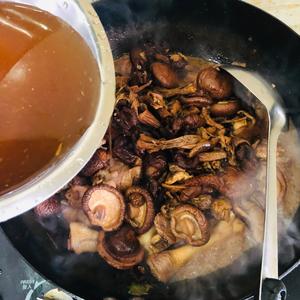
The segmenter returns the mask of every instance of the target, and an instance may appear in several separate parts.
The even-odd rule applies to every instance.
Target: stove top
[[[83,299],[62,291],[59,289],[52,283],[48,281],[35,271],[12,246],[0,228],[0,300],[43,300],[45,294],[50,295],[56,294],[56,297],[50,299],[59,300],[83,300]]]
[[[22,257],[12,246],[0,228],[0,300],[43,300],[45,295],[50,296],[55,294],[55,298],[52,297],[53,300],[85,300],[64,291],[63,291],[36,272]],[[287,300],[300,300],[300,267],[298,267],[285,278],[283,282],[287,285],[288,295]],[[96,299],[99,300],[113,300],[113,298],[107,298],[105,299]]]

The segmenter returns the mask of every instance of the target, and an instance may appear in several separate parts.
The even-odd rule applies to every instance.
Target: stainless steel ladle
[[[278,273],[278,243],[277,214],[277,197],[276,154],[278,138],[286,123],[286,117],[282,105],[282,100],[280,96],[272,86],[263,78],[258,74],[239,67],[230,66],[223,68],[257,98],[265,107],[267,111],[269,120],[268,135],[266,186],[265,221],[262,260],[259,296],[259,300],[282,300],[286,298],[286,290],[284,284],[279,280]]]

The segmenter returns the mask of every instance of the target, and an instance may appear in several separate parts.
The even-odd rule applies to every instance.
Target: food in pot
[[[130,269],[147,265],[154,276],[159,280],[165,282],[201,276],[227,265],[239,257],[243,251],[262,242],[266,152],[267,119],[262,108],[257,103],[250,107],[234,94],[231,79],[216,66],[161,47],[148,45],[136,48],[116,60],[117,89],[115,110],[104,142],[78,176],[60,195],[65,199],[63,213],[71,223],[70,250],[78,253],[95,250],[94,238],[97,231],[97,252],[110,266],[119,269]],[[284,199],[287,192],[285,172],[278,172],[279,199]],[[76,235],[78,223],[82,223],[81,233],[87,230],[87,242]],[[85,213],[87,221],[78,212]],[[202,267],[191,271],[194,265]]]
[[[40,217],[48,217],[52,215],[58,214],[61,210],[61,206],[59,198],[57,195],[55,195],[50,198],[36,206],[34,209],[35,214]]]
[[[171,231],[176,238],[176,240],[181,240],[193,246],[200,246],[206,243],[209,239],[210,234],[208,227],[208,223],[205,216],[198,208],[188,204],[178,205],[175,209],[170,212],[170,219],[171,217],[170,225]]]
[[[73,251],[77,254],[79,254],[89,252],[95,252],[97,251],[97,247],[98,231],[94,230],[83,224],[79,222],[71,222],[70,225],[70,234],[68,244],[68,250]]]
[[[140,187],[136,187],[132,186],[126,191],[127,205],[127,221],[134,229],[139,235],[149,230],[153,223],[155,215],[152,196],[150,194],[147,190]]]
[[[112,231],[118,229],[121,225],[123,221],[125,212],[125,206],[124,199],[122,195],[117,189],[113,187],[108,185],[103,184],[101,185],[92,187],[86,191],[83,197],[82,202],[82,206],[84,211],[88,217],[92,225],[99,226],[105,231]]]
[[[130,227],[125,225],[117,231],[106,233],[104,231],[100,231],[98,237],[98,245],[97,247],[99,255],[103,257],[109,264],[118,269],[128,269],[133,267],[142,261],[144,257],[144,250],[141,246],[134,232]]]

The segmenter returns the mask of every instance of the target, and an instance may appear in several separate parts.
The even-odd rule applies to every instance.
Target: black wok
[[[248,67],[257,71],[276,85],[285,102],[286,108],[296,127],[300,129],[300,40],[299,36],[273,17],[253,7],[239,1],[229,0],[111,0],[101,0],[94,5],[108,33],[115,56],[121,55],[143,40],[165,41],[173,49],[189,55],[202,56],[223,63],[229,63],[235,61],[246,62]],[[66,250],[67,226],[61,219],[49,219],[41,226],[31,211],[1,225],[4,231],[13,244],[32,266],[46,277],[65,289],[86,299],[101,299],[108,296],[120,299],[129,299],[128,287],[132,282],[147,281],[154,285],[147,299],[242,299],[254,293],[257,289],[259,277],[259,262],[255,263],[247,272],[236,272],[241,265],[237,263],[205,278],[186,281],[167,286],[157,282],[151,276],[145,277],[133,272],[114,271],[95,254],[74,255]],[[283,239],[281,243],[280,266],[281,273],[293,265],[300,257],[300,237],[296,234],[288,241]],[[299,219],[296,215],[293,225],[300,229]],[[245,255],[251,257],[255,254],[251,251]]]

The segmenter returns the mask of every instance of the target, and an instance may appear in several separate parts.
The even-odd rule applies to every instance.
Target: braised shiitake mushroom
[[[104,231],[100,231],[98,237],[98,244],[97,248],[98,252],[103,259],[109,264],[118,269],[129,269],[136,265],[142,261],[144,257],[144,251],[135,235],[134,231],[128,226],[122,226],[118,231],[105,233]]]
[[[45,201],[41,203],[35,207],[34,211],[36,215],[43,218],[58,214],[61,210],[60,200],[58,196],[56,194]]]
[[[226,101],[220,101],[214,104],[210,107],[211,114],[214,116],[219,117],[224,117],[233,115],[239,111],[240,107],[239,103],[235,100],[228,100]]]
[[[188,97],[182,97],[181,100],[182,103],[188,106],[195,107],[196,107],[200,108],[209,106],[213,104],[213,101],[210,96],[206,95],[194,95],[196,96]]]
[[[115,188],[105,184],[104,184],[90,188],[84,195],[83,200],[83,208],[89,219],[91,223],[96,226],[100,226],[104,231],[111,231],[115,230],[120,227],[123,221],[125,212],[125,206],[124,199],[121,193]]]
[[[197,81],[198,85],[198,87],[208,92],[213,98],[220,99],[225,98],[230,96],[232,92],[232,84],[231,79],[228,74],[225,73],[225,72],[213,67],[209,67],[207,68],[202,70],[198,75]]]
[[[170,245],[176,242],[176,238],[172,232],[171,229],[170,219],[167,219],[167,218],[164,214],[160,212],[155,217],[154,222],[155,228],[158,234],[163,240],[167,242],[168,245]]]
[[[203,213],[198,209],[192,205],[184,204],[185,205],[180,205],[173,210],[170,215],[171,217],[171,231],[176,238],[184,241],[188,243],[193,246],[200,246],[208,242],[210,234],[209,232],[208,223]]]
[[[147,231],[152,226],[155,215],[152,198],[148,191],[140,187],[136,186],[133,186],[126,191],[127,206],[127,211],[126,218],[129,223],[139,235]]]
[[[204,119],[201,115],[193,113],[190,114],[184,117],[178,118],[175,119],[173,123],[172,128],[174,132],[177,132],[183,128],[186,129],[196,129],[204,125],[205,124],[205,120]]]
[[[196,176],[188,180],[184,183],[183,188],[198,187],[206,188],[208,187],[213,189],[219,192],[224,195],[230,199],[234,199],[245,198],[249,197],[254,190],[255,184],[253,176],[250,172],[246,173],[236,169],[237,168],[228,167],[225,173],[214,175],[211,174],[207,175],[202,175]]]
[[[159,84],[163,87],[168,88],[176,88],[178,85],[178,78],[175,71],[172,69],[170,65],[160,62],[156,62],[151,65],[151,67],[152,73],[155,78]]]

